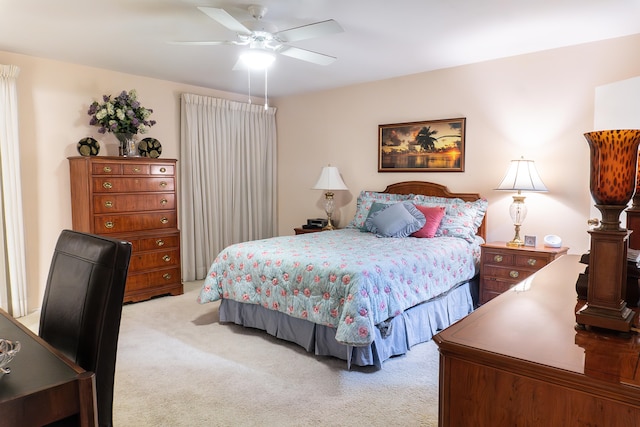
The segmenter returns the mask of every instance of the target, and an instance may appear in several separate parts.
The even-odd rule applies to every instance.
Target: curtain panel
[[[191,94],[183,94],[181,100],[181,131],[179,173],[180,181],[180,211],[182,280],[187,281],[203,279],[217,254],[228,245],[244,241],[273,237],[276,232],[276,208],[277,204],[276,183],[276,108],[262,106]]]
[[[0,65],[0,243],[0,270],[3,274],[0,278],[0,306],[16,318],[27,314],[26,262],[22,200],[18,121],[18,102],[16,81],[19,74],[19,67],[12,65]]]

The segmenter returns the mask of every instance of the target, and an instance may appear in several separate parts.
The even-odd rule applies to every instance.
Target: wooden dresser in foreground
[[[124,302],[135,302],[166,294],[177,295],[183,293],[180,266],[180,233],[177,227],[176,161],[171,159],[155,159],[140,157],[117,157],[97,156],[93,157],[69,157],[73,230],[108,236],[130,241],[133,249],[126,286]]]
[[[465,318],[434,336],[440,354],[439,425],[452,427],[475,426],[509,427],[516,426],[560,426],[625,427],[640,425],[640,338],[636,332],[625,335],[576,329],[575,313],[585,303],[577,301],[575,286],[578,274],[584,272],[586,266],[580,263],[579,255],[564,255],[508,291],[485,304]]]
[[[569,247],[551,248],[542,246],[530,247],[525,246],[519,247],[508,247],[505,242],[493,242],[482,245],[482,253],[480,270],[479,297],[481,305],[499,295],[548,264],[555,259],[567,253]]]

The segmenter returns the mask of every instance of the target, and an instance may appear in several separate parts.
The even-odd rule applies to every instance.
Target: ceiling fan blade
[[[311,51],[290,46],[284,46],[276,52],[286,56],[320,65],[328,65],[334,62],[337,58],[327,55],[318,53]]]
[[[198,7],[198,9],[222,25],[231,30],[237,33],[242,34],[249,34],[252,32],[227,12],[224,9],[208,7]]]
[[[289,42],[303,40],[317,37],[325,35],[339,33],[344,31],[342,27],[333,19],[284,30],[274,34],[283,42]]]

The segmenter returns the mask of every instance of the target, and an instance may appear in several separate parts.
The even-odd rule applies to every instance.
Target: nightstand
[[[302,234],[319,232],[326,231],[321,228],[310,228],[308,229],[300,227],[295,227],[294,230],[295,234],[298,235]]]
[[[567,253],[569,247],[552,248],[543,246],[529,247],[525,246],[519,247],[507,247],[505,242],[491,242],[481,246],[481,257],[479,291],[480,304],[484,304],[517,284],[557,258]]]

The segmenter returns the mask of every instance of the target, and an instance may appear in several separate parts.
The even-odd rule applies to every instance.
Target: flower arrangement
[[[149,127],[156,124],[156,120],[148,120],[153,110],[142,107],[137,99],[137,92],[133,89],[128,92],[123,90],[117,97],[112,99],[112,95],[103,95],[103,103],[93,102],[90,106],[88,113],[91,117],[89,124],[95,126],[100,126],[98,132],[103,134],[108,132],[134,134],[147,132]]]

